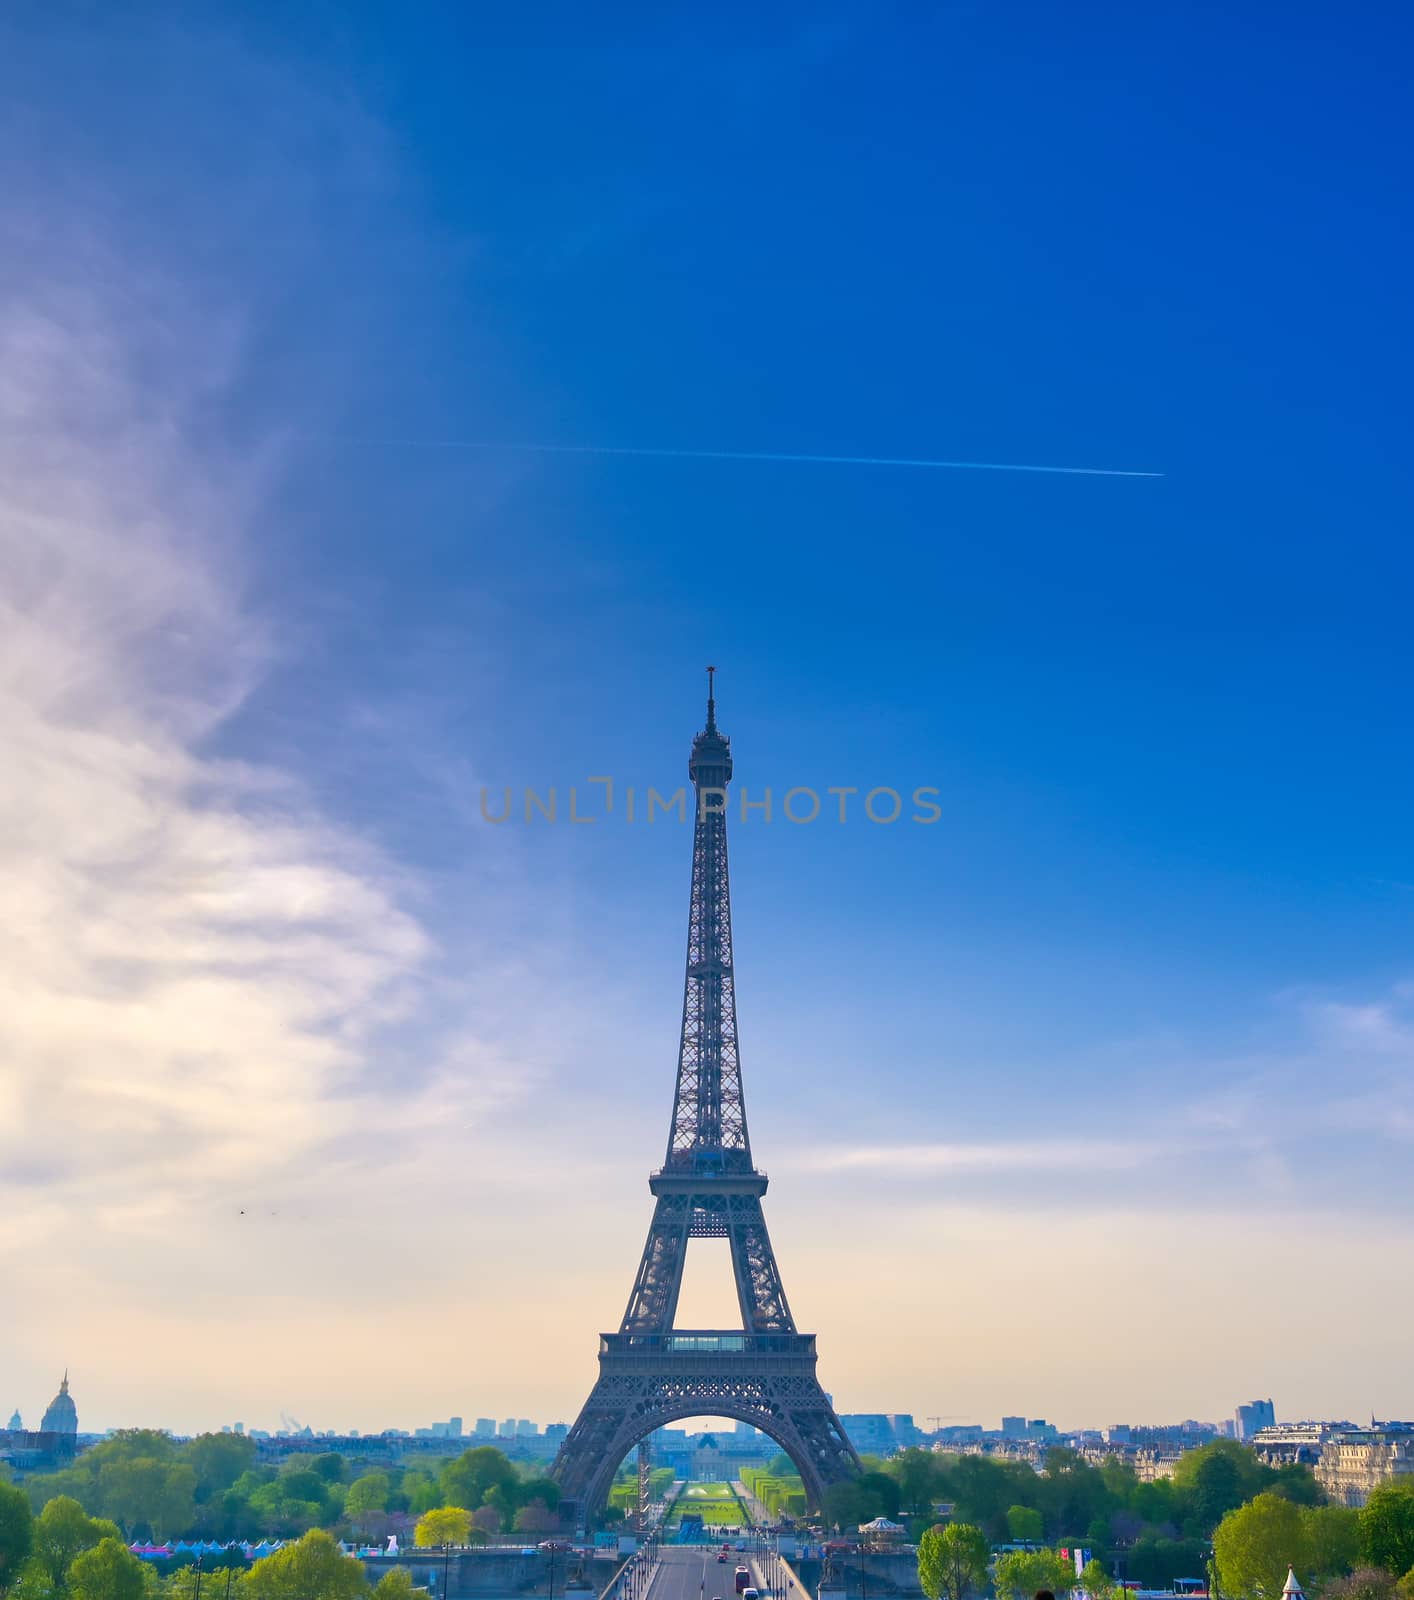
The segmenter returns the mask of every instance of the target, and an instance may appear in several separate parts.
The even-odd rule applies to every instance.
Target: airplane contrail
[[[1010,472],[1156,479],[1165,477],[1163,472],[1089,467],[935,459],[744,451],[532,443],[481,440],[431,439],[394,441],[434,447],[500,452],[784,463]]]

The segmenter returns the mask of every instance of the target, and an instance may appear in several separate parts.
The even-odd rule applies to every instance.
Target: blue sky
[[[942,823],[733,827],[740,1009],[749,1110],[788,1288],[842,1407],[1093,1422],[1218,1413],[1272,1391],[1280,1414],[1414,1413],[1397,1342],[1344,1316],[1344,1282],[1379,1280],[1393,1324],[1409,1314],[1414,1120],[1409,597],[1407,105],[1395,79],[1409,27],[1389,10],[996,7],[539,11],[530,19],[473,7],[135,8],[118,27],[85,7],[20,7],[2,23],[4,671],[12,920],[0,1259],[36,1314],[0,1335],[0,1363],[35,1410],[66,1360],[96,1422],[312,1419],[361,1427],[447,1414],[571,1415],[629,1286],[670,1104],[689,860],[676,826],[487,826],[479,787],[679,783],[711,659],[743,786],[937,786]],[[934,458],[1155,470],[1147,479],[497,452],[488,442]],[[1309,1323],[1295,1350],[1271,1321],[1294,1292]],[[1222,1337],[1194,1337],[1191,1308],[1219,1305]],[[107,1325],[74,1309],[97,1280]],[[233,1272],[264,1291],[231,1306]]]

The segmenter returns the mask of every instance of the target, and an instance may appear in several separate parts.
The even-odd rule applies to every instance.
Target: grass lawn
[[[689,1514],[701,1517],[704,1527],[750,1527],[751,1518],[728,1483],[694,1483],[687,1486],[676,1503],[675,1509],[681,1514]]]

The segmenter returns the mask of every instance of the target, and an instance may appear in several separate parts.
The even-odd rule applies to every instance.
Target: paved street
[[[648,1592],[647,1600],[733,1600],[735,1570],[738,1562],[747,1562],[752,1568],[754,1584],[756,1580],[756,1566],[746,1558],[733,1553],[726,1564],[717,1563],[715,1548],[687,1546],[663,1548],[656,1574]]]

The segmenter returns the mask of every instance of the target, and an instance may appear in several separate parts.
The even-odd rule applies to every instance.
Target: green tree
[[[1273,1600],[1280,1594],[1289,1566],[1303,1566],[1307,1540],[1301,1510],[1295,1504],[1271,1492],[1265,1492],[1227,1514],[1216,1529],[1213,1540],[1215,1561],[1223,1595],[1233,1597],[1262,1597]]]
[[[61,1497],[68,1497],[79,1503],[86,1512],[93,1513],[97,1508],[97,1489],[94,1476],[86,1468],[72,1467],[53,1474],[38,1474],[27,1477],[24,1486],[34,1513],[38,1515],[51,1500]]]
[[[1010,1552],[997,1557],[993,1571],[993,1581],[998,1600],[1027,1600],[1040,1590],[1048,1590],[1058,1596],[1066,1595],[1076,1587],[1077,1580],[1073,1562],[1061,1557],[1055,1550],[1045,1549],[1036,1551]]]
[[[124,1455],[103,1462],[98,1474],[99,1510],[117,1523],[130,1538],[139,1527],[148,1528],[154,1540],[182,1533],[190,1525],[194,1511],[195,1470],[189,1465],[156,1458]]]
[[[821,1510],[826,1523],[837,1528],[856,1526],[863,1520],[861,1496],[853,1479],[833,1483],[827,1488],[823,1496]]]
[[[119,1528],[110,1521],[90,1517],[76,1500],[64,1495],[47,1502],[33,1526],[33,1551],[41,1572],[47,1579],[51,1594],[66,1594],[69,1568],[77,1556],[95,1547],[106,1537],[119,1538]]]
[[[1181,1512],[1188,1531],[1207,1537],[1226,1513],[1277,1485],[1278,1474],[1261,1463],[1251,1449],[1231,1439],[1217,1439],[1180,1457],[1173,1475],[1174,1510]]]
[[[256,1563],[238,1581],[239,1600],[366,1600],[369,1591],[363,1568],[357,1560],[343,1555],[330,1535],[322,1529],[307,1531],[300,1539]]]
[[[1089,1600],[1122,1600],[1125,1591],[1110,1578],[1104,1567],[1100,1562],[1092,1560],[1086,1564],[1080,1578],[1080,1586]]]
[[[1244,1503],[1246,1497],[1243,1476],[1238,1463],[1228,1451],[1205,1453],[1196,1468],[1191,1485],[1195,1513],[1200,1526],[1205,1530],[1214,1529],[1226,1514]]]
[[[326,1452],[313,1457],[309,1464],[311,1469],[327,1484],[336,1484],[341,1482],[345,1473],[345,1460],[338,1452]]]
[[[1414,1569],[1414,1487],[1391,1483],[1376,1488],[1359,1514],[1361,1556],[1371,1565],[1383,1568],[1398,1577]]]
[[[539,1501],[552,1512],[558,1507],[561,1496],[560,1486],[554,1480],[543,1476],[538,1476],[529,1479],[521,1485],[520,1494],[525,1502]]]
[[[258,1487],[250,1496],[249,1509],[263,1531],[274,1536],[287,1537],[300,1535],[318,1525],[324,1518],[327,1504],[322,1497],[306,1499],[289,1492],[289,1474],[281,1476]],[[308,1487],[297,1482],[296,1488]]]
[[[371,1472],[358,1477],[350,1486],[344,1502],[344,1512],[349,1518],[356,1519],[371,1512],[381,1512],[387,1509],[391,1486],[389,1476],[382,1472]]]
[[[1007,1534],[1005,1512],[1011,1504],[1034,1504],[1040,1480],[1030,1466],[1017,1462],[996,1461],[986,1456],[939,1457],[938,1494],[955,1503],[955,1519],[976,1524],[996,1542],[1005,1539]]]
[[[83,1460],[96,1471],[108,1462],[135,1458],[154,1459],[171,1462],[177,1460],[178,1448],[171,1435],[163,1431],[148,1429],[124,1429],[116,1431],[85,1453]]]
[[[987,1538],[979,1528],[965,1523],[930,1526],[919,1539],[917,1561],[920,1586],[929,1600],[966,1600],[969,1595],[983,1591],[986,1585],[990,1552]]]
[[[1006,1522],[1009,1539],[1013,1542],[1030,1542],[1039,1543],[1043,1536],[1043,1521],[1041,1513],[1036,1508],[1013,1504],[1006,1512]]]
[[[938,1473],[933,1452],[918,1448],[907,1448],[889,1460],[885,1469],[899,1485],[901,1509],[913,1515],[924,1515],[930,1513],[936,1496],[935,1489]],[[787,1463],[786,1471],[772,1476],[797,1476],[795,1468]]]
[[[0,1595],[6,1594],[19,1575],[33,1547],[33,1517],[27,1496],[20,1490],[7,1483],[0,1482]]]
[[[256,1452],[255,1441],[241,1434],[207,1433],[195,1437],[181,1450],[181,1459],[194,1470],[197,1493],[208,1494],[227,1491],[254,1464]]]
[[[374,1600],[413,1600],[415,1590],[410,1573],[406,1568],[399,1566],[391,1569],[383,1575],[372,1591]]]
[[[1195,1539],[1175,1539],[1149,1533],[1136,1540],[1126,1555],[1126,1571],[1128,1578],[1149,1589],[1171,1589],[1176,1579],[1201,1575],[1206,1571],[1208,1552],[1206,1541]]]
[[[1343,1506],[1301,1507],[1300,1513],[1304,1539],[1304,1572],[1317,1581],[1349,1574],[1358,1562],[1360,1554],[1359,1512]]]
[[[278,1482],[283,1497],[287,1499],[324,1503],[329,1480],[312,1468],[304,1466],[293,1466],[281,1473]]]
[[[427,1512],[417,1520],[414,1532],[414,1543],[420,1547],[435,1547],[449,1545],[463,1545],[468,1542],[471,1526],[471,1514],[462,1506],[444,1506]]]
[[[483,1503],[496,1503],[504,1515],[512,1513],[516,1507],[519,1478],[514,1466],[502,1452],[489,1445],[468,1450],[444,1467],[440,1478],[443,1504],[472,1510]],[[488,1502],[488,1495],[494,1490],[501,1491],[496,1500]]]
[[[77,1556],[71,1564],[68,1576],[70,1592],[74,1600],[143,1600],[145,1581],[143,1565],[118,1538],[105,1537],[92,1549]]]
[[[1326,1503],[1326,1497],[1309,1466],[1298,1463],[1287,1463],[1273,1470],[1272,1490],[1301,1505],[1318,1506]]]
[[[898,1483],[885,1471],[864,1471],[854,1480],[861,1499],[861,1522],[881,1516],[891,1519],[898,1517],[900,1505],[900,1491]]]

